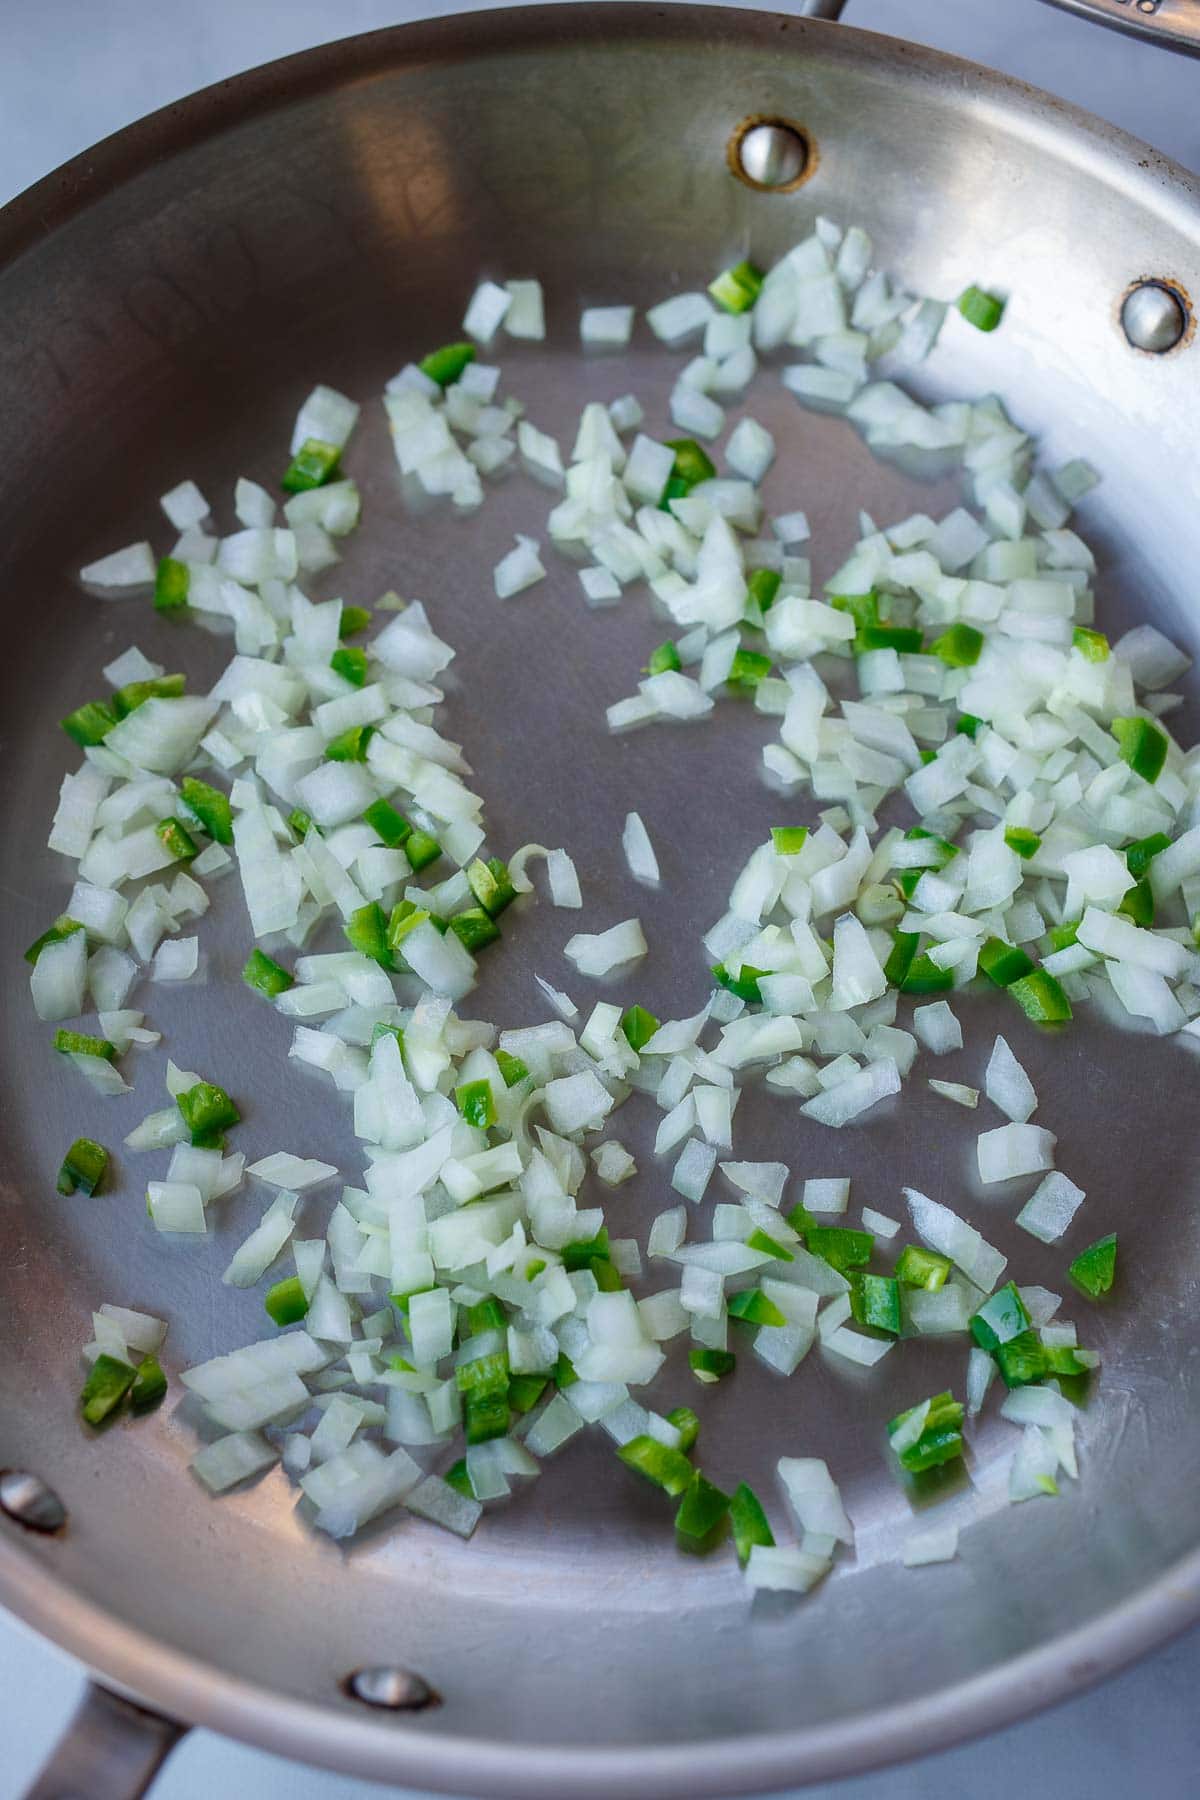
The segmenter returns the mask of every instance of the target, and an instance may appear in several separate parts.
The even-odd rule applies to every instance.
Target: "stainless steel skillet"
[[[409,354],[445,337],[478,273],[540,273],[550,294],[550,344],[504,360],[540,420],[561,431],[583,401],[635,388],[662,403],[671,375],[646,339],[628,361],[579,363],[573,341],[580,302],[656,299],[738,252],[771,259],[824,211],[872,231],[880,261],[931,293],[989,281],[1013,292],[1004,333],[946,342],[925,377],[941,394],[995,387],[1055,456],[1086,451],[1106,475],[1083,524],[1105,555],[1100,605],[1112,623],[1146,616],[1195,647],[1190,581],[1200,544],[1194,459],[1200,372],[1190,334],[1164,355],[1134,347],[1120,324],[1128,291],[1158,281],[1125,315],[1141,342],[1186,316],[1200,276],[1197,184],[1143,147],[1016,83],[880,38],[772,15],[572,8],[461,19],[336,46],[251,75],[135,127],[25,196],[0,221],[0,530],[10,635],[0,685],[7,780],[0,791],[1,952],[13,984],[0,1029],[4,1161],[0,1187],[0,1467],[30,1471],[62,1496],[68,1527],[42,1538],[0,1518],[0,1597],[17,1613],[147,1705],[334,1767],[456,1790],[544,1796],[723,1793],[842,1773],[1002,1722],[1094,1679],[1200,1613],[1194,1137],[1185,1053],[1082,1021],[1068,1040],[1020,1042],[1096,1226],[1123,1232],[1127,1296],[1092,1328],[1106,1371],[1085,1438],[1085,1481],[1059,1505],[1009,1515],[998,1498],[1011,1437],[997,1421],[980,1432],[971,1472],[985,1517],[955,1565],[919,1580],[892,1562],[910,1519],[882,1456],[877,1424],[917,1392],[961,1378],[958,1350],[859,1390],[816,1361],[785,1388],[749,1371],[709,1409],[711,1468],[762,1482],[783,1448],[828,1456],[860,1529],[858,1561],[801,1608],[747,1608],[729,1566],[683,1565],[664,1544],[658,1512],[614,1476],[606,1446],[581,1446],[464,1549],[410,1522],[347,1554],[312,1540],[273,1478],[213,1506],[186,1475],[192,1432],[174,1413],[90,1443],[75,1424],[76,1351],[102,1298],[167,1311],[175,1367],[254,1334],[259,1301],[232,1301],[218,1271],[254,1209],[241,1201],[212,1247],[169,1248],[145,1231],[132,1158],[114,1195],[85,1208],[52,1195],[62,1143],[86,1128],[114,1143],[158,1098],[153,1059],[128,1102],[86,1103],[49,1062],[21,989],[19,950],[61,906],[63,873],[39,850],[66,755],[51,723],[87,692],[99,664],[126,643],[215,672],[222,648],[78,593],[71,571],[110,544],[157,531],[154,497],[186,473],[215,491],[236,472],[273,479],[286,424],[314,378],[369,398]],[[515,482],[467,527],[404,513],[377,417],[352,455],[370,522],[327,591],[367,600],[389,585],[426,598],[461,653],[452,720],[482,778],[501,845],[554,829],[576,852],[598,917],[635,909],[613,848],[632,795],[664,850],[663,900],[640,905],[654,952],[638,994],[660,1010],[703,988],[695,938],[718,909],[730,871],[778,810],[752,773],[759,727],[731,711],[717,732],[608,741],[598,722],[660,634],[636,601],[604,620],[581,617],[569,570],[500,617],[478,576],[540,508]],[[340,1105],[280,1073],[286,1034],[229,989],[245,948],[234,895],[207,932],[211,981],[164,1017],[173,1054],[255,1098],[246,1147],[353,1155]],[[746,1137],[805,1173],[853,1175],[858,1199],[887,1208],[902,1180],[990,1212],[986,1228],[1032,1280],[1061,1287],[1061,1258],[1020,1242],[1008,1210],[969,1192],[968,1141],[914,1094],[899,1115],[832,1144],[767,1106],[745,1112]],[[769,497],[808,506],[826,571],[843,552],[860,504],[887,518],[954,493],[873,462],[845,427],[801,414],[764,387],[753,402],[802,474]],[[165,1740],[97,1698],[73,1783],[60,1766],[41,1791],[128,1794]],[[529,914],[480,994],[481,1012],[533,1018],[530,970],[560,974],[561,923],[545,907]],[[752,188],[730,171],[730,142],[750,119],[792,120],[807,135],[806,179],[788,192]],[[369,1713],[339,1685],[364,1664],[412,1671],[443,1699],[423,1712]],[[662,1204],[650,1173],[623,1203],[629,1227]],[[979,1002],[964,1072],[1004,1015]]]

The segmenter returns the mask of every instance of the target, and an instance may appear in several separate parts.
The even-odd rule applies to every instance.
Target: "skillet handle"
[[[141,1800],[187,1727],[148,1711],[94,1683],[90,1683],[58,1746],[24,1795],[23,1800]]]
[[[1166,48],[1187,54],[1200,55],[1200,9],[1194,0],[1049,0],[1052,4],[1092,21],[1137,36]]]
[[[1200,56],[1200,7],[1195,0],[1048,0],[1051,4],[1091,21],[1137,36],[1170,50]],[[848,0],[799,0],[798,11],[801,16],[833,20],[840,18]]]

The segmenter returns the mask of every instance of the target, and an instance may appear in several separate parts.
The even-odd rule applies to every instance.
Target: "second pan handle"
[[[1196,0],[1048,0],[1052,4],[1086,19],[1139,37],[1168,49],[1200,56],[1200,3]],[[798,10],[801,16],[834,20],[840,18],[848,0],[799,0]]]
[[[89,1682],[83,1698],[53,1753],[24,1795],[22,1800],[142,1800],[163,1764],[187,1728],[124,1699],[101,1686]]]

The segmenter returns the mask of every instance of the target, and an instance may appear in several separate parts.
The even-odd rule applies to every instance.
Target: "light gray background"
[[[153,109],[251,66],[336,37],[461,8],[432,0],[223,0],[0,0],[0,204],[100,138]],[[1200,1791],[1200,1632],[1195,1632],[1080,1700],[981,1742],[889,1773],[807,1791],[815,1800],[1004,1800],[1015,1794],[1038,1800],[1124,1800],[1136,1790],[1160,1800],[1181,1800]],[[1193,169],[1200,169],[1200,63],[1174,58],[1026,0],[849,0],[848,22],[966,55],[1080,103],[1151,142]],[[78,1668],[0,1617],[0,1800],[15,1800],[50,1748],[83,1688]],[[369,1800],[384,1790],[297,1766],[197,1732],[176,1752],[153,1792],[159,1800]]]

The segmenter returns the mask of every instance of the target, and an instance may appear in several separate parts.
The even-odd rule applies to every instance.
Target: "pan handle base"
[[[91,1682],[56,1749],[24,1795],[23,1800],[138,1800],[147,1792],[167,1757],[189,1728],[143,1708]]]

